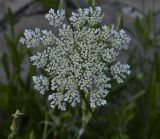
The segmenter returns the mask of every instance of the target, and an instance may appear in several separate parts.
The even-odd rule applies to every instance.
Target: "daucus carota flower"
[[[48,98],[51,103],[52,108],[58,107],[57,108],[65,111],[68,104],[74,107],[76,104],[81,102],[81,95],[87,93],[89,97],[88,100],[92,108],[106,104],[106,98],[108,93],[111,86],[110,81],[113,80],[117,80],[118,83],[122,83],[125,77],[130,74],[130,68],[128,64],[121,64],[117,59],[117,57],[122,50],[126,50],[130,41],[129,37],[124,30],[116,31],[113,26],[109,27],[105,25],[100,25],[103,17],[100,7],[90,8],[92,7],[84,9],[78,9],[78,12],[74,13],[65,21],[65,10],[58,10],[56,13],[52,8],[46,16],[46,19],[48,19],[50,24],[58,28],[58,34],[54,35],[51,31],[37,29],[34,31],[29,30],[25,30],[24,34],[24,38],[21,38],[21,42],[26,45],[27,48],[34,47],[41,47],[39,51],[34,55],[31,58],[32,63],[38,68],[42,69],[46,72],[45,76],[34,76],[33,79],[35,84],[35,88],[42,94],[49,90],[51,93]],[[66,21],[70,22],[67,25]]]

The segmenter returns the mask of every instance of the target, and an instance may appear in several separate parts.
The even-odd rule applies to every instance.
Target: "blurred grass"
[[[134,27],[133,38],[139,43],[133,48],[132,48],[128,54],[128,62],[131,66],[132,74],[126,81],[126,82],[120,85],[115,85],[107,98],[108,104],[95,110],[94,113],[99,122],[96,122],[95,118],[89,114],[83,117],[83,119],[86,123],[85,125],[81,125],[81,118],[83,114],[80,108],[70,109],[65,112],[61,112],[57,110],[50,110],[47,101],[46,96],[42,97],[33,89],[32,81],[32,77],[37,71],[30,65],[24,67],[25,62],[30,56],[32,52],[19,46],[19,39],[21,34],[15,36],[14,29],[14,17],[11,10],[8,8],[8,22],[10,26],[11,35],[4,34],[7,46],[8,53],[2,53],[0,58],[1,68],[4,70],[5,78],[0,80],[0,139],[7,139],[11,132],[10,127],[14,121],[11,116],[18,108],[23,114],[17,124],[16,132],[12,138],[19,139],[74,139],[78,138],[87,139],[159,139],[160,137],[160,75],[160,43],[159,45],[160,30],[154,30],[154,15],[152,11],[147,14],[143,14],[143,18],[136,18],[134,22]],[[57,9],[64,6],[66,4],[60,6],[57,2],[51,4],[51,0],[41,0],[42,4],[47,8],[51,7]],[[120,16],[117,23],[117,30],[123,26],[123,20]],[[92,5],[95,5],[95,1],[85,1]],[[89,113],[88,110],[84,109],[84,113]],[[26,72],[26,77],[24,77],[24,72]]]

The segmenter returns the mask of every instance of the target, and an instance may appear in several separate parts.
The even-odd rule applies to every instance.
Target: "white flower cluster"
[[[101,26],[100,24],[102,20],[103,16],[100,6],[94,8],[82,9],[78,9],[78,13],[72,13],[72,15],[69,19],[70,24],[65,24],[61,21],[64,21],[64,10],[59,11],[55,12],[52,8],[46,16],[50,23],[56,27],[59,26],[59,32],[56,36],[50,31],[40,31],[38,28],[34,31],[29,30],[25,30],[24,37],[20,40],[24,44],[29,48],[31,47],[44,46],[42,52],[39,52],[31,57],[31,60],[37,68],[41,68],[46,72],[47,78],[41,75],[32,77],[35,83],[35,88],[43,95],[45,91],[50,90],[51,94],[48,98],[51,103],[51,107],[53,108],[57,107],[62,110],[66,110],[67,104],[71,104],[72,107],[76,106],[76,104],[81,102],[81,96],[88,92],[88,100],[92,108],[106,104],[106,97],[108,93],[111,86],[110,81],[116,79],[118,83],[122,83],[124,78],[131,73],[130,72],[129,65],[119,63],[116,59],[120,51],[127,48],[130,41],[129,37],[124,30],[116,31],[113,26],[109,27],[105,25]]]
[[[53,31],[42,30],[42,31],[38,28],[36,28],[35,31],[29,30],[26,29],[24,33],[25,38],[21,38],[20,41],[21,43],[26,45],[27,48],[30,48],[40,46],[52,45],[54,43],[55,39],[54,39],[55,37],[53,33],[51,32]]]
[[[78,9],[78,13],[76,13],[72,12],[72,15],[69,19],[73,26],[77,28],[81,27],[88,23],[91,25],[96,25],[97,23],[101,23],[102,20],[104,15],[101,13],[101,8],[99,7],[95,7],[95,9],[94,9],[90,7],[91,8],[81,9],[82,8]]]
[[[48,20],[50,25],[54,25],[55,27],[59,27],[63,22],[65,18],[65,11],[63,10],[59,10],[56,12],[55,13],[54,9],[50,9],[48,14],[46,14],[45,18]]]
[[[49,82],[48,78],[45,77],[41,75],[39,76],[33,76],[33,80],[35,83],[35,84],[34,88],[38,90],[40,93],[41,94],[43,95],[45,92],[46,91],[49,89]]]
[[[122,83],[124,78],[126,78],[126,75],[128,75],[132,72],[128,69],[131,67],[127,64],[122,64],[119,62],[118,62],[112,66],[111,67],[111,73],[114,79],[116,79],[118,83]]]

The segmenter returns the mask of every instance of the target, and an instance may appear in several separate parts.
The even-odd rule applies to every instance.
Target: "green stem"
[[[78,139],[80,139],[83,134],[88,123],[92,117],[93,113],[92,115],[93,111],[91,114],[90,110],[89,110],[87,105],[89,104],[85,102],[87,102],[88,94],[86,93],[84,94],[86,95],[82,94],[83,98],[82,96],[83,100],[82,98],[82,106],[81,104],[82,108],[81,106],[82,110],[82,122],[81,127],[78,133],[77,138]]]
[[[96,0],[92,0],[92,6],[96,6]]]
[[[66,7],[66,0],[60,0],[59,4],[58,9],[65,9]]]
[[[84,132],[86,126],[85,117],[85,113],[84,100],[82,100],[82,122],[81,127],[78,133],[77,139],[81,139],[80,138]]]
[[[85,96],[83,93],[83,91],[81,95],[82,97],[82,103],[84,100],[86,107],[87,105],[87,107],[89,111],[92,115],[96,122],[99,123],[99,122],[93,111],[95,110],[92,110],[86,98],[87,98],[88,97],[87,93]],[[86,97],[86,96],[87,96],[87,97]]]
[[[47,135],[48,122],[48,113],[46,113],[45,116],[45,124],[43,134],[43,138],[41,139],[46,139]]]

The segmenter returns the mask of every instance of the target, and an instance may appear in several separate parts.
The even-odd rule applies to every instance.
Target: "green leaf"
[[[13,39],[15,37],[14,26],[14,16],[11,9],[9,8],[8,7],[7,18],[7,19],[9,23],[12,37]]]
[[[158,139],[160,136],[160,113],[159,111],[154,119],[153,117],[153,121],[150,127],[150,129],[148,135],[149,138],[151,138],[155,139],[153,138]]]
[[[8,81],[10,80],[10,72],[9,59],[6,53],[4,53],[1,58],[2,65],[6,76]]]
[[[9,54],[11,55],[11,60],[12,58],[13,63],[16,63],[18,59],[18,56],[17,47],[14,41],[9,38],[5,33],[4,36],[4,37],[6,41],[8,50],[9,50]]]
[[[160,53],[156,52],[155,55],[154,59],[155,63],[156,77],[157,82],[159,82],[160,84]]]
[[[118,31],[122,28],[123,28],[123,17],[121,16],[119,16],[117,21],[116,28],[117,32]]]
[[[35,134],[33,130],[32,130],[29,135],[29,139],[35,139]]]
[[[153,16],[151,12],[150,12],[145,16],[144,23],[145,34],[148,35],[151,33],[153,26]]]

